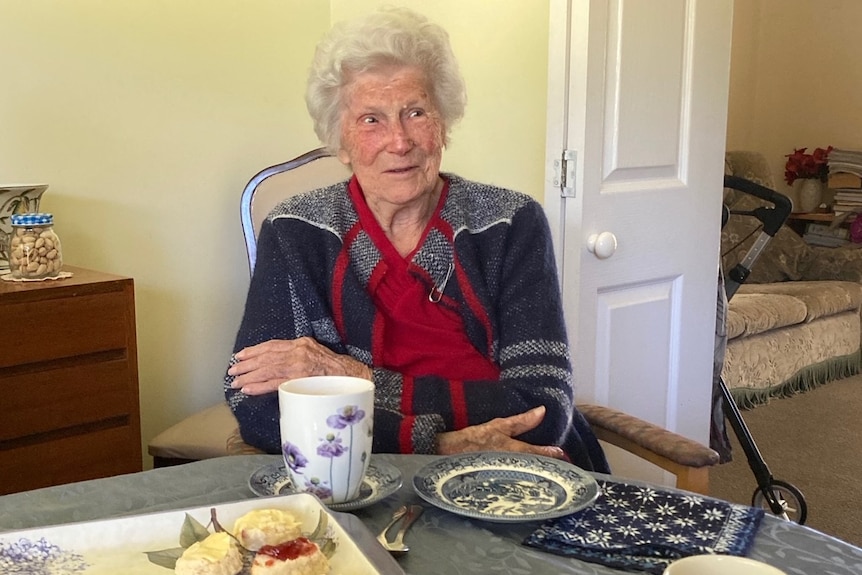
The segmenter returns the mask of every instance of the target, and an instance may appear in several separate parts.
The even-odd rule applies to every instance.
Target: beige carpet
[[[792,484],[801,490],[808,505],[808,526],[858,546],[862,546],[862,416],[862,374],[845,379],[834,381],[802,394],[788,398],[774,399],[770,403],[741,413],[773,477]],[[710,470],[710,489],[713,496],[739,503],[750,504],[757,482],[732,430],[728,427],[728,433],[733,443],[733,461]]]

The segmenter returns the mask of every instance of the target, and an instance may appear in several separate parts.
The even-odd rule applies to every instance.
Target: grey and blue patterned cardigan
[[[347,354],[373,368],[375,388],[374,452],[434,453],[435,434],[520,413],[542,404],[547,410],[542,424],[519,438],[537,445],[560,445],[574,464],[589,470],[608,472],[606,459],[586,420],[574,407],[572,373],[552,243],[543,207],[527,195],[466,180],[451,174],[442,175],[450,183],[445,203],[424,242],[414,255],[409,269],[432,290],[443,288],[439,305],[448,305],[461,315],[469,339],[478,350],[501,368],[497,381],[453,381],[434,375],[411,377],[375,365],[375,308],[366,288],[377,265],[384,265],[381,254],[362,228],[345,181],[282,201],[266,218],[259,233],[257,259],[233,352],[269,340],[311,336],[337,353]],[[225,379],[225,395],[239,422],[243,441],[268,452],[280,454],[277,393],[251,397],[230,388],[231,376]]]

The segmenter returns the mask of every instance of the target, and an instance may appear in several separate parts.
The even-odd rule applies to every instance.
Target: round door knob
[[[599,259],[607,259],[615,253],[617,246],[617,240],[614,234],[610,232],[603,232],[598,234],[591,234],[587,240],[587,249]]]

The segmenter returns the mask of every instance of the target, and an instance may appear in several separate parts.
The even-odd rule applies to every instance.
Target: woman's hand
[[[277,390],[279,384],[287,380],[311,376],[330,375],[353,376],[371,380],[373,376],[371,368],[349,356],[334,353],[311,337],[302,337],[294,340],[272,340],[242,349],[234,355],[237,362],[228,369],[227,374],[234,377],[231,387],[249,395],[260,395]]]
[[[448,455],[467,452],[486,451],[502,451],[521,452],[552,457],[559,459],[566,459],[563,450],[556,446],[536,446],[513,438],[538,426],[541,422],[545,414],[545,406],[540,406],[523,413],[505,418],[496,418],[485,423],[464,428],[458,431],[444,432],[437,435],[438,445],[437,453],[441,455]]]

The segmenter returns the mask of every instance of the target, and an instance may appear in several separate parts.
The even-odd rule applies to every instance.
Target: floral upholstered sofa
[[[752,267],[751,274],[729,302],[726,321],[727,343],[722,374],[736,401],[742,407],[752,407],[773,397],[800,392],[821,384],[859,372],[862,365],[860,350],[860,309],[862,305],[862,249],[852,246],[837,248],[812,247],[785,224],[766,247]],[[732,215],[722,230],[721,248],[723,269],[728,271],[746,254],[758,234],[760,222],[754,217]],[[726,174],[742,177],[774,190],[775,186],[768,164],[760,153],[735,151],[726,154]],[[726,188],[725,203],[732,211],[750,210],[764,203],[756,197]]]

